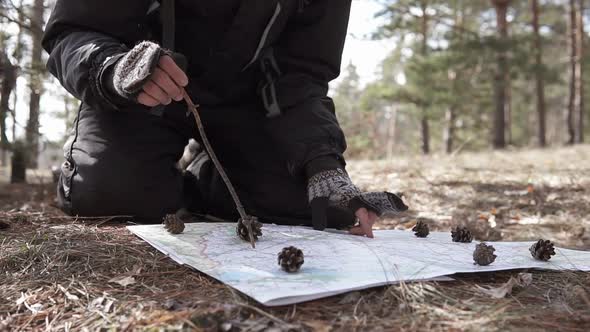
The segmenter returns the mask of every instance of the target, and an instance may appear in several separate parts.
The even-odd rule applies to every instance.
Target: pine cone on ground
[[[550,240],[546,240],[540,239],[535,243],[531,246],[529,250],[531,254],[535,259],[543,261],[548,261],[555,253],[554,244]]]
[[[497,256],[494,254],[495,248],[489,244],[489,246],[484,243],[481,243],[477,245],[475,250],[473,254],[473,258],[475,262],[474,264],[485,266],[489,265],[494,262]]]
[[[471,243],[473,239],[473,237],[470,231],[466,227],[462,227],[458,226],[452,230],[451,233],[453,242],[467,243]]]
[[[237,226],[236,230],[237,234],[243,241],[250,242],[249,232],[248,231],[247,227],[243,224],[242,219],[240,219]],[[252,225],[253,237],[255,241],[257,241],[259,236],[262,236],[262,223],[261,223],[254,217],[252,217],[253,219]]]
[[[413,227],[412,231],[416,232],[415,233],[415,236],[422,238],[426,238],[429,234],[429,227],[427,223],[423,221],[418,221],[416,225]]]
[[[180,234],[184,231],[185,227],[184,223],[181,218],[180,218],[175,214],[171,214],[164,217],[164,225],[167,231],[172,234]]]
[[[284,271],[291,273],[297,272],[304,263],[304,256],[303,251],[295,247],[291,246],[292,247],[287,247],[282,250],[278,255],[278,263]]]

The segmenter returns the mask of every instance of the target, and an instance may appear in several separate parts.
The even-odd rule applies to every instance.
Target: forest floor
[[[107,328],[122,330],[149,329],[173,329],[266,331],[399,330],[411,331],[450,330],[501,331],[510,330],[533,331],[541,330],[588,331],[590,327],[590,273],[575,272],[516,271],[462,275],[454,275],[455,281],[414,283],[372,289],[286,307],[266,308],[203,274],[178,265],[127,231],[124,225],[105,220],[83,220],[64,217],[54,207],[53,185],[0,185],[0,219],[9,225],[9,229],[0,229],[0,330],[73,330]],[[381,221],[379,228],[409,229],[420,219],[429,221],[433,230],[447,231],[456,224],[469,225],[478,240],[524,240],[551,239],[561,247],[590,250],[590,145],[546,150],[467,153],[461,155],[406,158],[392,161],[350,162],[349,169],[352,177],[362,189],[402,192],[411,210],[399,218]],[[523,272],[532,273],[532,284],[517,287],[504,298],[494,299],[475,286],[498,288]],[[134,277],[126,287],[121,286],[122,277]]]

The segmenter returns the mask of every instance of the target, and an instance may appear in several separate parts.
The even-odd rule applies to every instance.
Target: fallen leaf
[[[528,194],[529,193],[533,193],[535,190],[534,185],[530,184],[527,187]]]
[[[134,265],[134,266],[132,270],[132,275],[135,276],[141,274],[143,268],[141,264],[138,264]]]
[[[165,301],[162,306],[167,310],[171,311],[175,311],[183,308],[184,307],[181,303],[174,299],[169,299]]]
[[[318,321],[308,321],[303,324],[309,327],[312,331],[321,332],[328,332],[332,330],[332,329],[331,325],[324,323],[326,322]]]
[[[41,303],[37,303],[32,305],[28,305],[25,301],[25,306],[33,313],[31,314],[36,314],[42,311],[43,310],[43,306]]]
[[[344,297],[337,303],[342,304],[356,304],[359,300],[361,297],[361,293],[359,292],[353,292],[348,294]]]
[[[573,293],[580,297],[586,302],[589,307],[590,305],[590,297],[583,287],[579,285],[577,285],[573,287]]]
[[[80,298],[76,295],[69,293],[69,291],[62,286],[60,285],[58,285],[59,288],[68,300],[73,301],[78,301],[79,299]]]
[[[124,287],[135,284],[136,282],[135,278],[130,276],[118,276],[120,277],[116,277],[109,280],[109,283],[115,283],[120,285]]]
[[[559,197],[559,195],[555,193],[552,193],[548,195],[546,200],[548,201],[546,202],[551,202],[557,200]]]
[[[24,294],[26,293],[21,292],[21,295],[18,300],[17,298],[16,305],[19,306],[26,302],[28,298],[29,297]]]
[[[110,312],[113,306],[114,302],[114,300],[105,296],[101,296],[101,297],[96,298],[90,302],[88,306],[88,310],[93,311],[97,311],[106,313]]]
[[[528,273],[519,273],[518,277],[511,277],[510,280],[501,286],[496,288],[491,287],[487,288],[479,286],[476,286],[476,289],[481,292],[490,296],[495,299],[500,299],[511,293],[515,286],[521,287],[525,287],[529,286],[532,282],[532,274]]]

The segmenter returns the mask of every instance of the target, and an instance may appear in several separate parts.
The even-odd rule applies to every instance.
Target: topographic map
[[[452,274],[530,268],[590,271],[590,252],[569,250],[556,248],[556,255],[548,262],[535,261],[528,250],[533,242],[493,242],[498,258],[490,266],[482,267],[473,264],[472,253],[477,243],[452,243],[450,233],[433,232],[426,238],[418,238],[408,231],[393,230],[375,231],[375,239],[359,237],[337,232],[321,232],[303,227],[265,225],[255,250],[237,237],[234,224],[220,223],[187,223],[184,233],[177,235],[169,234],[162,225],[130,226],[129,230],[178,263],[190,266],[238,290],[265,305],[270,306],[293,304],[356,290],[396,283],[435,279],[449,281]],[[291,274],[282,271],[277,261],[277,254],[286,246],[295,246],[304,251],[306,261],[299,273]]]

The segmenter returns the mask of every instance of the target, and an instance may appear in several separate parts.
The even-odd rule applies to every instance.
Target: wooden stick
[[[241,217],[243,221],[249,220],[249,216],[247,215],[239,197],[234,187],[221,164],[218,159],[211,145],[205,132],[204,127],[196,106],[184,88],[183,91],[183,97],[195,119],[201,137],[206,150],[211,158],[217,170],[221,176],[226,186],[232,197],[235,204],[237,210]],[[251,229],[248,230],[251,232]]]

